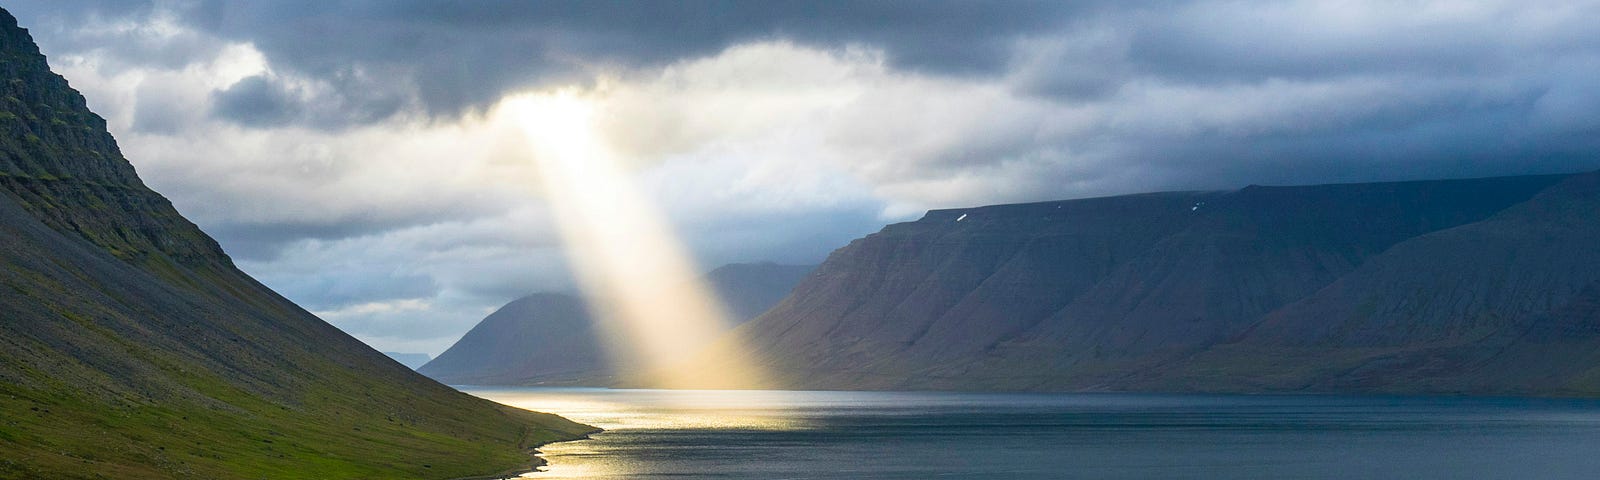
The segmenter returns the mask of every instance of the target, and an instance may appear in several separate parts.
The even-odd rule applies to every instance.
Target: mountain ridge
[[[931,211],[919,220],[889,226],[835,251],[789,299],[735,332],[788,387],[833,389],[1092,390],[1190,391],[1195,390],[1293,391],[1289,384],[1221,382],[1209,389],[1175,367],[1253,330],[1262,317],[1323,290],[1398,245],[1429,234],[1479,224],[1593,173],[1280,187],[1252,186],[1228,192],[1175,192]],[[1244,367],[1228,366],[1241,378],[1257,374]],[[1211,369],[1228,363],[1214,359]]]
[[[530,463],[525,449],[543,442],[580,437],[593,429],[550,415],[517,410],[472,397],[419,376],[293,304],[237,269],[217,243],[176,211],[164,197],[146,187],[82,97],[54,72],[13,16],[0,9],[0,135],[0,296],[0,413],[0,478],[289,478],[451,477],[487,473]]]

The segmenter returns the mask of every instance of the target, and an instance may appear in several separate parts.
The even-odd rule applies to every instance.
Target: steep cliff
[[[523,448],[538,442],[578,436],[589,429],[552,416],[511,409],[457,392],[416,374],[297,307],[238,270],[218,245],[141,182],[106,130],[104,121],[86,108],[84,99],[51,71],[27,33],[8,12],[0,14],[0,252],[0,478],[442,478],[494,472],[529,462]]]

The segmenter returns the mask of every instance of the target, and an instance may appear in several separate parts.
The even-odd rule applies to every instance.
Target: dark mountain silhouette
[[[578,437],[590,429],[553,416],[512,409],[460,393],[413,372],[309,314],[239,271],[216,243],[141,182],[105,128],[105,120],[86,109],[84,99],[50,69],[29,36],[9,13],[0,10],[0,183],[0,413],[0,478],[420,478],[491,473],[530,462],[523,449],[539,442]]]
[[[611,367],[606,348],[583,299],[573,295],[554,293],[539,293],[513,301],[487,317],[450,348],[418,371],[443,382],[460,385],[614,385],[619,376]],[[741,323],[757,316],[778,302],[815,267],[757,263],[724,265],[706,274],[703,280],[721,300],[731,321]]]
[[[838,250],[776,307],[736,332],[786,386],[804,388],[1233,391],[1327,391],[1599,393],[1584,375],[1594,364],[1562,363],[1586,355],[1580,336],[1548,333],[1589,331],[1581,300],[1600,273],[1600,193],[1592,186],[1597,174],[1292,187],[1249,187],[1233,192],[1169,193],[933,211],[918,221],[893,225]],[[1550,377],[1536,382],[1524,378],[1536,373]]]

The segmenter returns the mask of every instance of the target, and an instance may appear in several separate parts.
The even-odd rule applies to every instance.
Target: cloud
[[[384,112],[396,97],[415,98],[429,114],[451,116],[490,106],[510,91],[585,81],[597,73],[663,65],[687,58],[710,55],[736,44],[785,39],[825,49],[863,43],[887,51],[889,62],[898,68],[957,74],[993,74],[1005,66],[1012,41],[1018,36],[1058,29],[1066,23],[1113,8],[1114,2],[1012,2],[1000,9],[974,2],[834,2],[814,4],[720,1],[677,3],[514,2],[508,1],[442,3],[422,0],[378,2],[331,2],[311,0],[264,2],[208,0],[188,2],[136,2],[131,6],[83,1],[47,7],[32,4],[23,10],[64,24],[88,11],[110,18],[170,19],[186,26],[185,35],[204,35],[230,42],[248,42],[262,51],[282,73],[304,77],[331,85],[343,104],[363,111]],[[134,44],[134,56],[173,51]],[[78,34],[82,45],[101,45],[106,39]]]
[[[602,113],[601,134],[628,162],[636,179],[707,267],[730,261],[814,262],[850,239],[933,208],[1181,189],[1561,172],[1600,169],[1600,37],[1591,33],[1600,2],[1331,2],[1327,1],[691,3],[222,1],[90,2],[76,1],[8,5],[33,31],[54,65],[103,114],[142,176],[221,242],[246,270],[345,329],[386,349],[441,349],[490,309],[524,292],[570,288],[564,260],[523,135],[494,109],[507,95],[561,90],[580,96]]]
[[[195,91],[180,82],[152,81],[141,81],[136,88],[131,89],[132,99],[132,116],[130,128],[141,133],[172,135],[181,133],[186,126],[195,123],[193,105],[204,101],[200,98],[196,98]]]
[[[300,115],[297,94],[288,88],[265,75],[256,75],[243,79],[226,89],[215,92],[213,100],[213,114],[246,126],[280,126],[288,123]]]

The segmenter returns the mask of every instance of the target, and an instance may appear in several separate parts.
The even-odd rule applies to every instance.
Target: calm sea
[[[1021,394],[630,390],[467,387],[469,393],[511,405],[558,414],[608,430],[590,440],[550,445],[543,449],[551,467],[525,476],[538,479],[672,478],[677,479],[1039,479],[1380,478],[1417,479],[1600,479],[1600,401],[1484,398],[1078,394]]]

